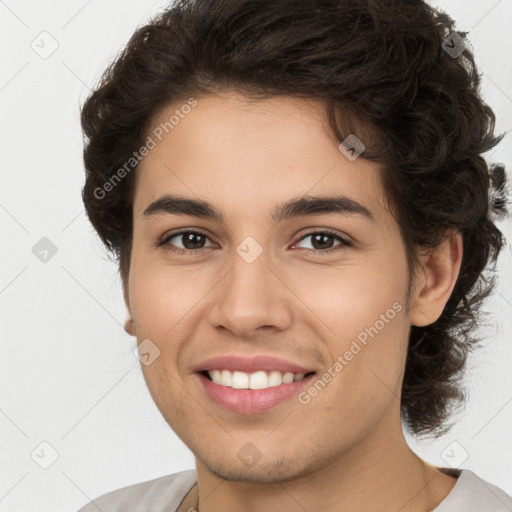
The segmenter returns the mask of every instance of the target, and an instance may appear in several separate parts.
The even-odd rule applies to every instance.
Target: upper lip
[[[218,370],[241,371],[248,373],[252,373],[258,371],[280,371],[284,373],[288,372],[295,373],[303,373],[305,374],[316,370],[276,357],[261,355],[249,357],[242,355],[235,355],[226,355],[213,357],[202,362],[193,368],[194,372],[199,372],[211,370]]]

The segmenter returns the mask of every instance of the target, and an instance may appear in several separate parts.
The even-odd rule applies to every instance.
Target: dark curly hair
[[[124,49],[109,65],[81,109],[86,179],[82,194],[87,214],[100,238],[118,262],[126,298],[132,239],[132,204],[136,170],[126,172],[126,163],[146,139],[153,119],[169,104],[230,89],[256,100],[285,94],[322,102],[333,134],[339,142],[355,132],[366,144],[365,159],[382,164],[382,184],[406,246],[410,273],[417,267],[418,249],[433,249],[454,229],[463,235],[463,259],[457,283],[439,319],[428,327],[411,327],[401,402],[403,420],[413,433],[437,436],[449,429],[445,423],[454,406],[461,405],[465,398],[460,382],[468,353],[481,341],[475,337],[477,315],[494,285],[493,269],[505,239],[493,220],[506,214],[507,200],[504,165],[488,165],[481,155],[495,146],[503,136],[494,136],[495,114],[479,95],[480,78],[469,45],[458,57],[445,51],[446,39],[453,48],[454,20],[419,0],[182,0],[172,4],[136,30]],[[467,32],[458,32],[464,42]]]

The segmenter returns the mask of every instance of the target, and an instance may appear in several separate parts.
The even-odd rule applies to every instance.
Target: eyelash
[[[311,254],[315,255],[319,254],[322,255],[329,254],[336,251],[341,250],[346,247],[351,247],[352,243],[346,238],[342,236],[337,232],[329,229],[322,229],[324,230],[313,231],[304,235],[295,242],[294,245],[309,237],[320,234],[329,235],[342,243],[334,248],[322,250],[308,249],[302,249]],[[209,239],[207,234],[199,230],[183,230],[177,232],[168,234],[160,241],[156,245],[156,247],[161,247],[168,243],[171,239],[181,235],[190,234],[190,233],[204,236]],[[177,249],[168,247],[166,249],[178,255],[182,255],[193,256],[209,248],[205,247],[198,249]]]

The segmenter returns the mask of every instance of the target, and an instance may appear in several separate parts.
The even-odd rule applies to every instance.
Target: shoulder
[[[443,501],[433,512],[479,512],[483,510],[491,512],[512,512],[512,497],[505,493],[503,490],[481,478],[470,470],[465,469],[461,471],[456,484],[448,496]]]
[[[187,470],[128,486],[103,494],[81,508],[78,512],[112,512],[119,512],[128,510],[135,512],[151,510],[153,512],[173,512],[197,480],[196,470]]]

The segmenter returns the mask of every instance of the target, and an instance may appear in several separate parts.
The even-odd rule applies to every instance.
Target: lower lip
[[[217,384],[207,378],[201,373],[196,373],[206,393],[217,403],[227,409],[233,411],[246,414],[251,414],[264,412],[297,395],[309,382],[315,374],[312,374],[299,381],[259,390],[243,389],[235,389]]]

